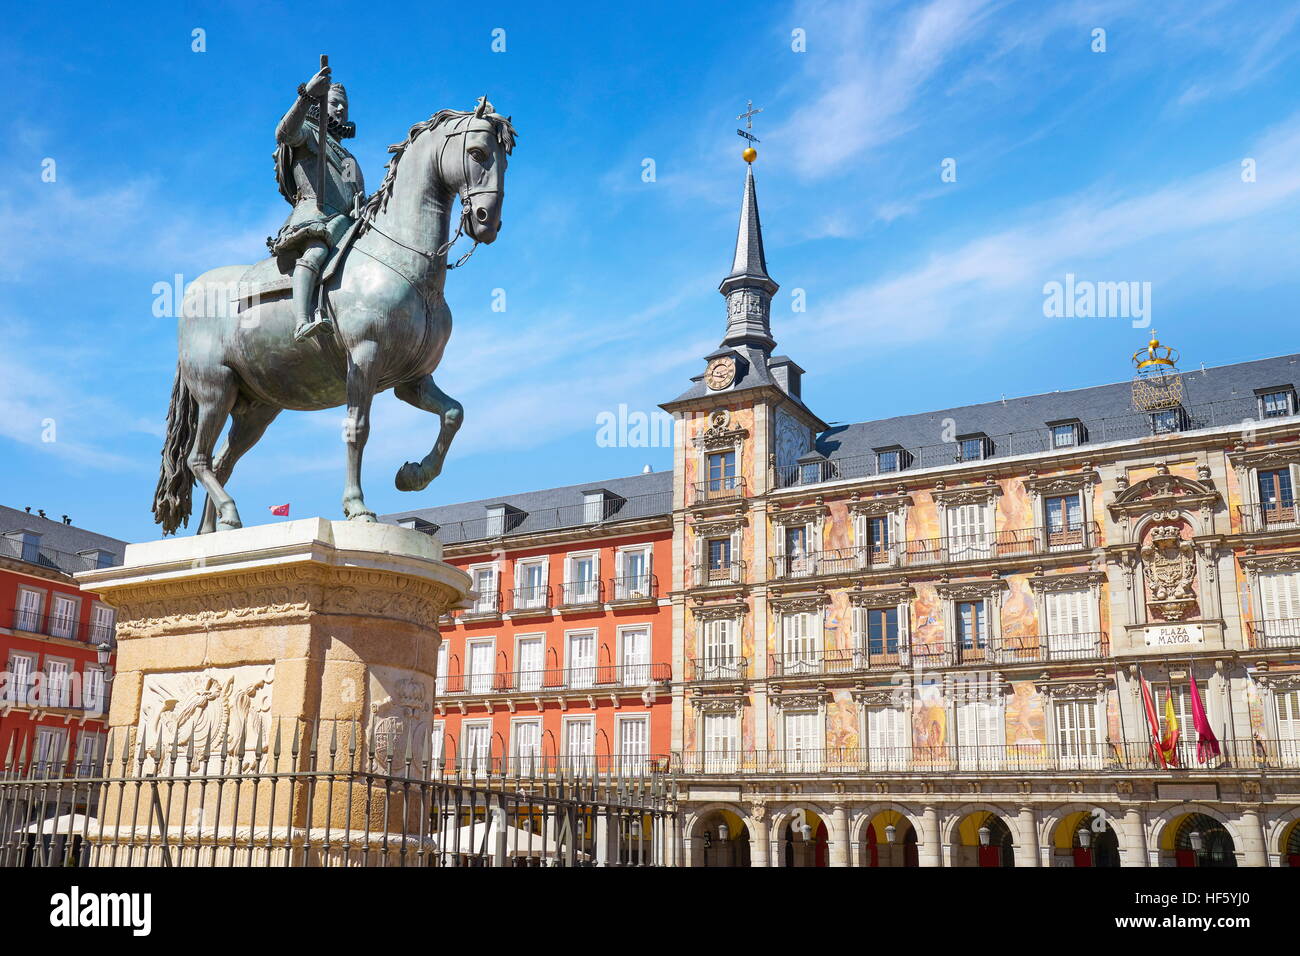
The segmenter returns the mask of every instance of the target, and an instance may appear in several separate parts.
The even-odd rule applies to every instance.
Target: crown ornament
[[[1132,360],[1139,374],[1152,370],[1162,371],[1165,369],[1176,370],[1179,357],[1178,351],[1160,343],[1157,334],[1153,329],[1152,335],[1145,349],[1140,349],[1132,355]]]
[[[1181,406],[1184,396],[1182,379],[1177,370],[1178,351],[1160,342],[1157,333],[1153,330],[1147,346],[1133,354],[1132,361],[1136,371],[1132,384],[1133,405],[1137,410],[1151,412],[1176,409]]]

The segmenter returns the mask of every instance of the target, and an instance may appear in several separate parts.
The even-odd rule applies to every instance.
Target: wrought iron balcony
[[[658,579],[654,574],[643,574],[626,577],[615,577],[610,579],[610,603],[625,603],[652,602],[658,599]]]
[[[746,658],[732,655],[724,655],[689,660],[689,682],[703,682],[737,680],[743,680],[748,677],[749,663]]]
[[[1300,511],[1293,502],[1249,505],[1239,505],[1237,509],[1240,516],[1242,531],[1248,533],[1256,533],[1270,531],[1300,530]]]
[[[963,745],[959,744],[747,751],[695,751],[674,755],[675,772],[685,775],[828,775],[873,774],[906,775],[1092,772],[1103,773],[1167,773],[1148,739],[1124,742],[1075,740],[1063,746],[1053,738],[1045,742],[990,745]],[[1177,749],[1172,767],[1176,769],[1220,773],[1300,772],[1300,740],[1233,739],[1220,742],[1221,755],[1202,762],[1197,756],[1194,741]]]
[[[71,619],[52,613],[38,613],[28,609],[18,608],[11,611],[11,625],[13,630],[76,641],[96,645],[106,642],[114,643],[115,625],[103,625]]]
[[[560,606],[565,607],[578,607],[603,604],[604,598],[604,589],[602,580],[593,578],[587,580],[564,582],[561,586],[561,597]]]
[[[435,771],[445,776],[484,777],[501,777],[527,780],[534,778],[593,776],[633,777],[669,773],[672,759],[666,754],[618,754],[560,755],[539,753],[507,756],[488,754],[435,755],[433,762]]]
[[[514,615],[522,615],[530,613],[548,613],[553,609],[552,590],[549,586],[532,586],[530,587],[519,587],[511,590],[510,613]]]
[[[1288,648],[1300,646],[1300,618],[1253,621],[1248,623],[1248,638],[1250,649]]]
[[[501,613],[501,594],[499,590],[480,593],[477,597],[473,598],[471,606],[463,610],[460,615],[463,620],[485,619],[499,617]]]
[[[746,583],[746,562],[739,560],[722,563],[707,562],[703,564],[697,564],[692,566],[692,582],[694,587],[711,587],[741,584]]]
[[[668,682],[671,676],[670,665],[665,662],[616,665],[609,664],[547,669],[446,676],[438,678],[435,692],[437,696],[454,696],[504,694],[539,694],[563,691],[604,690],[621,688],[644,689],[654,684]]]
[[[75,554],[44,547],[0,534],[0,556],[25,562],[70,575],[79,572],[120,565],[120,556],[99,552],[89,552],[85,554]]]
[[[970,663],[994,663],[1006,665],[1099,659],[1109,656],[1109,646],[1107,636],[1099,631],[1064,635],[1034,635],[1013,639],[1004,638],[991,647],[987,641],[963,641],[917,644],[897,639],[871,640],[861,647],[821,650],[785,651],[768,656],[771,677],[829,676],[903,668],[918,664],[924,667],[947,667]]]
[[[1098,526],[1094,521],[1060,528],[1041,527],[913,540],[884,546],[851,547],[779,556],[769,559],[772,579],[790,580],[843,575],[885,568],[937,565],[1020,556],[1031,556],[1087,550],[1099,545]]]
[[[746,497],[746,484],[744,476],[725,476],[694,483],[693,504],[702,504],[740,499]]]

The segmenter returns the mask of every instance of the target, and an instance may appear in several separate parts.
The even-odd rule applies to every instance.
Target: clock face
[[[705,374],[705,380],[708,387],[714,390],[725,388],[734,381],[735,373],[735,361],[733,357],[725,356],[712,361],[707,368]]]

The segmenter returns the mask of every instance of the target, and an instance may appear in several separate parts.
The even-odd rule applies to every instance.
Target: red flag
[[[1153,752],[1159,761],[1162,768],[1168,766],[1164,749],[1162,745],[1160,726],[1150,688],[1144,678],[1139,674],[1143,703],[1149,727]]]
[[[1197,749],[1197,760],[1204,765],[1212,757],[1217,757],[1221,755],[1221,748],[1206,715],[1195,679],[1193,676],[1190,680],[1191,704],[1194,727],[1198,736]]]
[[[270,509],[271,514],[278,516],[289,516],[290,510],[290,506],[288,503],[276,506],[270,506],[269,511]]]

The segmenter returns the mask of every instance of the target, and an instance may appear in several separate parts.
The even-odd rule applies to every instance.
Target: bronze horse
[[[190,517],[192,485],[197,480],[208,494],[198,533],[242,527],[234,500],[224,489],[239,458],[253,447],[282,409],[315,410],[347,405],[345,432],[347,462],[342,511],[349,520],[375,521],[361,489],[361,468],[373,395],[391,387],[399,399],[440,417],[441,425],[434,447],[421,461],[402,464],[394,480],[401,491],[423,490],[440,472],[449,446],[462,421],[463,407],[436,386],[433,377],[453,327],[444,295],[450,214],[457,193],[462,205],[459,230],[478,243],[493,243],[500,229],[505,172],[516,135],[509,118],[497,115],[485,97],[474,112],[444,110],[411,128],[406,141],[393,147],[384,182],[367,203],[350,242],[326,271],[323,288],[336,333],[296,343],[286,278],[293,265],[268,258],[255,266],[226,266],[204,273],[187,288],[179,326],[179,355],[153,512],[167,534]],[[228,417],[232,420],[226,443],[213,460],[213,449]]]

